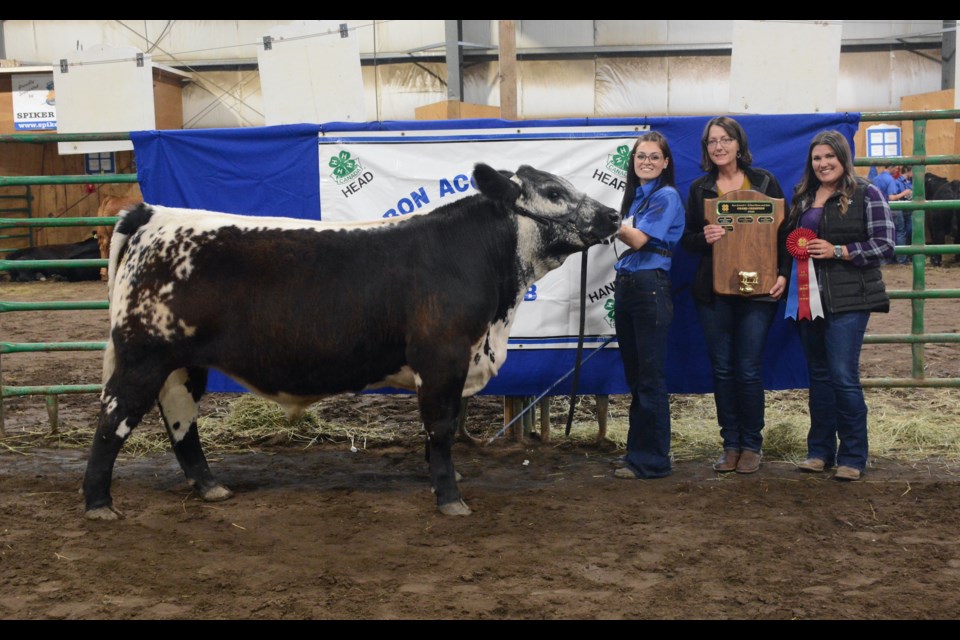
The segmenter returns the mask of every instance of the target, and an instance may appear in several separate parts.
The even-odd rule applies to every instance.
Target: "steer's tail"
[[[108,298],[112,303],[113,299],[117,270],[124,255],[129,238],[141,227],[149,221],[153,214],[153,210],[149,205],[140,204],[131,209],[126,209],[119,212],[117,222],[115,226],[110,245],[110,252],[108,266]]]
[[[129,239],[137,230],[149,221],[153,214],[153,208],[144,204],[139,204],[130,209],[123,209],[117,213],[118,219],[111,238],[108,266],[108,301],[111,307],[111,329],[105,348],[102,369],[102,377],[103,389],[101,393],[101,403],[106,402],[107,384],[115,370],[115,357],[113,323],[115,298],[114,300],[115,285],[120,265],[124,257]]]

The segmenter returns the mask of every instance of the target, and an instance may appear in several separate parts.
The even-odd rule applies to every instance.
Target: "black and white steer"
[[[512,174],[477,163],[473,176],[478,192],[423,215],[412,215],[394,222],[343,225],[141,205],[120,215],[113,238],[109,264],[110,334],[104,358],[100,415],[83,482],[87,519],[117,519],[110,492],[114,464],[123,443],[156,401],[178,461],[190,483],[206,501],[226,500],[233,494],[212,475],[198,438],[197,404],[204,392],[209,367],[224,372],[259,395],[277,401],[292,419],[325,395],[389,386],[415,391],[426,433],[429,473],[441,513],[466,516],[471,511],[462,500],[451,455],[461,399],[479,392],[506,361],[508,336],[518,307],[528,287],[571,255],[612,238],[619,226],[619,213],[575,189],[566,179],[524,165]]]

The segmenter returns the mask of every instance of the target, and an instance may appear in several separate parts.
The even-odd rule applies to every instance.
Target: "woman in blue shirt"
[[[621,208],[624,221],[617,237],[630,248],[616,262],[615,315],[616,332],[625,373],[631,396],[627,450],[623,466],[615,471],[615,477],[627,479],[664,477],[670,475],[672,468],[670,453],[671,425],[664,370],[668,329],[673,317],[673,307],[669,275],[672,254],[683,232],[685,216],[682,200],[676,189],[671,151],[665,138],[658,132],[648,132],[639,137],[633,148]]]

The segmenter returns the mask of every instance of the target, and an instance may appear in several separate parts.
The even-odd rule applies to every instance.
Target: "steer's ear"
[[[474,170],[474,179],[478,189],[481,193],[494,200],[508,202],[515,202],[520,196],[520,186],[511,179],[511,173],[498,171],[483,163],[476,163]]]

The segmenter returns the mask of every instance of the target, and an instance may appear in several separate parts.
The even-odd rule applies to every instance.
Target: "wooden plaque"
[[[719,294],[749,297],[767,295],[777,280],[777,232],[784,218],[784,199],[771,198],[757,191],[740,190],[730,192],[718,198],[705,200],[705,220],[709,223],[722,225],[727,233],[713,246],[714,290]]]

